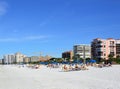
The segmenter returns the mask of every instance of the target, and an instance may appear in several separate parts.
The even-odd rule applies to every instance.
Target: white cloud
[[[47,38],[47,36],[29,36],[24,38],[26,40],[37,40]]]
[[[4,1],[0,1],[0,16],[5,14],[7,12],[8,4],[8,3]]]
[[[15,42],[28,41],[38,40],[42,40],[46,38],[48,38],[48,36],[26,36],[28,37],[16,38],[0,38],[0,42]]]
[[[17,41],[17,39],[13,38],[0,38],[0,42],[8,42]]]

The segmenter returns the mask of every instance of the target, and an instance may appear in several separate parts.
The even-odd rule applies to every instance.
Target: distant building
[[[91,58],[91,46],[86,44],[84,45],[85,44],[81,44],[79,45],[74,45],[73,50],[74,50],[73,53],[74,51],[74,56],[78,58],[86,59],[87,58]]]
[[[52,57],[48,55],[47,54],[44,58],[44,60],[50,60]]]
[[[120,40],[116,40],[116,57],[119,56],[120,58]]]
[[[40,61],[44,62],[45,61],[49,60],[53,57],[51,56],[48,55],[44,56],[40,56]]]
[[[33,56],[31,57],[30,58],[30,62],[36,62],[40,61],[40,58],[37,56]]]
[[[97,38],[93,40],[91,45],[92,49],[91,53],[92,51],[92,58],[95,58],[99,60],[100,62],[101,59],[105,59],[108,60],[109,59],[109,55],[111,55],[115,58],[118,56],[120,56],[120,40],[119,39],[117,40],[112,38],[104,39]]]
[[[11,55],[7,55],[8,57],[8,64],[12,64],[12,60]]]
[[[19,52],[17,52],[16,54],[15,52],[15,57],[16,63],[22,63],[23,61],[24,56],[25,57],[27,57]]]
[[[23,58],[26,56],[20,53],[16,53],[12,55],[11,54],[7,55],[4,55],[3,58],[3,63],[6,64],[10,64],[19,63],[23,62]]]
[[[4,55],[3,60],[4,58],[4,64],[9,64],[9,62],[8,55]]]
[[[4,64],[13,64],[15,61],[15,56],[13,55],[4,55],[3,62],[4,60]]]
[[[9,59],[11,60],[11,64],[15,63],[16,61],[15,59],[15,55],[9,55]]]
[[[51,59],[52,57],[47,55],[45,56],[39,56],[41,57],[37,56],[34,56],[28,57],[23,54],[22,54],[19,52],[18,52],[13,55],[4,55],[3,60],[4,61],[0,60],[0,63],[9,64],[14,64],[18,63],[16,64],[23,63],[28,63],[33,62],[46,61]]]
[[[68,59],[72,60],[73,58],[73,51],[67,51],[62,53],[62,58],[67,59]]]
[[[3,59],[0,59],[0,64],[4,64],[4,63]]]
[[[23,60],[24,63],[30,63],[31,62],[31,58],[29,57],[24,57]]]

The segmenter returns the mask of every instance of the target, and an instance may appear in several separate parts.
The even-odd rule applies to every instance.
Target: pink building
[[[92,49],[91,48],[92,54],[92,58],[96,58],[100,60],[99,61],[102,59],[104,59],[108,60],[110,58],[107,56],[111,55],[115,58],[118,56],[120,56],[120,39],[117,40],[112,38],[104,39],[97,38],[93,40],[91,45]]]

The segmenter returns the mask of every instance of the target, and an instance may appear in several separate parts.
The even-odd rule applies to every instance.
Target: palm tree
[[[114,60],[114,55],[109,54],[109,56],[108,57],[110,62],[113,62]]]
[[[109,55],[108,57],[110,60],[113,59],[114,56],[110,54]]]
[[[117,63],[120,64],[120,55],[117,55],[116,60]]]

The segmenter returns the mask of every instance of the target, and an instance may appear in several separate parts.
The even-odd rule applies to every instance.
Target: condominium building
[[[3,60],[4,58],[4,64],[9,64],[9,62],[8,55],[4,55]]]
[[[100,61],[101,59],[105,59],[108,60],[109,59],[109,55],[111,55],[115,58],[118,56],[120,56],[120,40],[119,39],[117,40],[112,38],[104,39],[97,38],[93,40],[91,44],[92,51],[91,49],[92,54],[92,58],[96,58],[97,59]]]
[[[74,56],[78,58],[86,59],[87,58],[91,58],[91,46],[86,44],[85,45],[83,44],[79,45],[74,45],[73,49],[74,51]]]
[[[4,55],[3,62],[4,60],[4,64],[13,64],[15,61],[15,56],[13,55]]]
[[[12,60],[11,61],[12,64],[16,62],[15,57],[15,55],[11,55],[8,57]]]
[[[66,59],[67,58],[71,60],[73,59],[73,51],[67,51],[62,53],[62,58]]]
[[[0,59],[0,64],[4,64],[4,60],[2,59]]]
[[[8,64],[21,63],[23,62],[23,58],[26,56],[22,54],[18,52],[18,53],[13,54],[11,55],[12,54],[4,55],[3,58],[3,62],[4,64]]]
[[[31,62],[31,58],[29,57],[24,57],[23,60],[24,63],[30,63]]]
[[[119,56],[120,58],[120,40],[116,40],[116,57]]]
[[[24,56],[25,57],[27,57],[19,52],[17,52],[16,54],[15,52],[15,57],[16,63],[22,63],[23,61]]]

